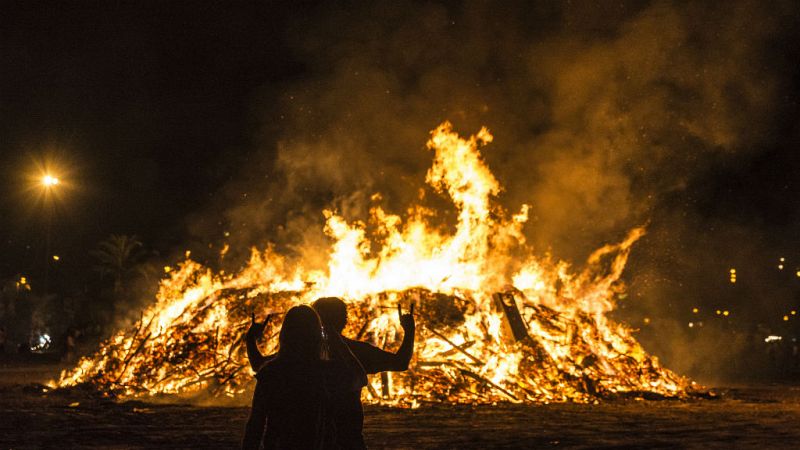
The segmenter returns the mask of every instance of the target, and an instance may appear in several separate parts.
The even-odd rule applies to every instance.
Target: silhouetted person
[[[65,333],[64,342],[64,355],[62,359],[65,362],[72,362],[76,359],[76,355],[77,339],[79,334],[78,330],[73,327],[69,327]]]
[[[340,335],[347,322],[347,307],[343,300],[334,296],[317,299],[312,305],[319,315],[330,340],[339,336],[360,363],[366,373],[371,374],[387,371],[402,371],[407,370],[413,351],[415,335],[415,322],[413,316],[414,306],[412,303],[409,314],[403,314],[399,304],[398,311],[400,323],[404,331],[403,341],[397,353],[387,352],[368,343],[350,339]],[[363,409],[361,403],[361,392],[341,391],[334,389],[337,394],[332,405],[337,433],[337,444],[342,448],[356,449],[365,448],[363,437]],[[247,333],[246,349],[251,366],[255,372],[275,356],[263,356],[258,349],[256,339],[261,335],[269,320],[269,316],[263,323],[254,322]]]
[[[339,391],[359,392],[366,382],[363,370],[341,339],[330,339],[329,348],[337,356],[329,361],[321,360],[322,329],[318,314],[309,306],[295,306],[287,312],[279,336],[279,352],[261,367],[256,376],[257,382],[250,416],[246,428],[242,448],[247,449],[307,449],[333,448],[336,438],[336,430],[332,419],[330,385],[334,384]]]

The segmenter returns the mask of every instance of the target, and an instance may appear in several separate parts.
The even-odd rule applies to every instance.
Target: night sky
[[[24,178],[44,160],[70,169],[61,177],[73,187],[64,193],[54,217],[54,246],[68,259],[82,259],[87,249],[110,233],[137,234],[149,245],[164,250],[186,243],[186,216],[202,208],[222,185],[235,176],[253,145],[254,130],[259,126],[254,101],[261,91],[299,76],[303,67],[294,61],[281,40],[279,25],[287,13],[264,1],[236,9],[138,3],[76,2],[52,8],[44,4],[3,2],[2,45],[2,122],[3,204],[3,276],[31,269],[42,237],[43,205],[33,205]]]
[[[352,217],[360,217],[370,193],[380,192],[397,212],[414,199],[431,157],[423,148],[430,130],[447,118],[465,135],[486,124],[497,137],[484,156],[506,189],[499,200],[511,210],[528,201],[533,206],[528,235],[535,246],[580,264],[594,247],[619,239],[633,226],[648,224],[648,234],[635,248],[627,276],[633,300],[624,306],[631,316],[660,315],[675,321],[661,331],[670,332],[694,304],[713,309],[721,305],[771,320],[799,300],[795,268],[800,268],[800,169],[798,115],[798,14],[790,1],[772,5],[743,1],[717,6],[686,2],[502,2],[406,2],[344,3],[334,6],[305,2],[238,2],[235,7],[206,2],[2,2],[0,9],[0,159],[2,179],[0,276],[7,279],[26,272],[35,282],[43,257],[46,212],[26,179],[43,160],[62,168],[65,186],[52,217],[52,246],[74,288],[91,275],[89,250],[110,233],[135,234],[165,261],[185,249],[221,244],[226,231],[234,253],[255,244],[309,242],[308,229],[321,230],[321,208],[331,204]],[[741,292],[730,294],[727,278],[730,266],[739,268]],[[789,271],[776,273],[778,257],[787,257]]]

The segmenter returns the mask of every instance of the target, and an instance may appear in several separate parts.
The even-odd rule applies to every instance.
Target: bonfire
[[[548,255],[536,255],[521,231],[528,218],[528,205],[511,214],[496,202],[502,188],[480,155],[479,148],[493,141],[487,128],[464,140],[446,122],[432,131],[427,146],[435,155],[425,180],[432,190],[451,199],[458,217],[452,227],[431,225],[440,212],[414,205],[402,216],[385,211],[376,194],[368,222],[349,222],[334,210],[324,210],[325,232],[331,241],[326,270],[311,270],[270,248],[253,250],[248,263],[235,273],[217,272],[187,257],[160,284],[156,300],[130,329],[121,330],[103,343],[95,354],[81,359],[75,368],[63,372],[56,384],[62,387],[86,384],[126,398],[164,394],[242,397],[255,384],[242,341],[253,311],[262,317],[323,296],[340,296],[349,303],[349,323],[343,334],[393,351],[402,339],[396,308],[417,304],[417,343],[409,371],[374,376],[364,394],[364,402],[414,407],[429,402],[469,403],[574,401],[591,402],[618,396],[685,397],[695,384],[665,368],[637,342],[632,328],[608,317],[625,288],[620,279],[633,244],[645,233],[640,227],[632,230],[621,242],[604,246],[593,253],[580,271]],[[275,352],[280,319],[270,322],[261,345],[263,353]]]

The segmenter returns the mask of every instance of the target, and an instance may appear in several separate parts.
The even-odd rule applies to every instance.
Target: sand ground
[[[629,400],[608,402],[597,405],[556,404],[542,405],[454,406],[439,405],[407,410],[367,406],[365,421],[366,440],[370,448],[454,448],[800,448],[800,385],[763,385],[717,388],[720,398],[716,400],[666,401]],[[183,404],[157,404],[134,401],[115,402],[85,391],[47,392],[36,384],[52,376],[57,367],[48,366],[0,368],[0,449],[53,448],[218,448],[237,448],[248,412],[244,407],[202,407]]]

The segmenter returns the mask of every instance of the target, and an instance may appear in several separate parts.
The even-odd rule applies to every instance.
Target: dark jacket
[[[326,447],[326,440],[333,431],[329,423],[329,414],[326,410],[328,402],[325,390],[324,367],[321,361],[310,362],[287,359],[278,357],[266,363],[256,376],[257,380],[250,417],[248,421],[243,444],[243,449],[258,449],[262,442],[265,449],[320,449]]]
[[[339,416],[350,412],[349,402],[358,397],[362,386],[363,369],[349,365],[341,360],[336,360],[308,362],[285,360],[278,356],[266,362],[256,376],[257,382],[250,417],[247,424],[243,445],[243,449],[258,449],[261,443],[265,449],[315,449],[350,448],[342,444],[348,442],[347,429],[340,429]]]

